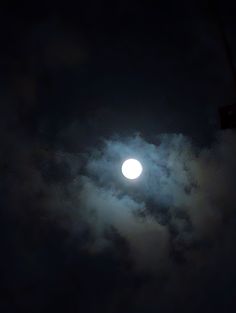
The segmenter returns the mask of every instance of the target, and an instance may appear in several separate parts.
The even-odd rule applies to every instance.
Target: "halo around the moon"
[[[141,164],[138,160],[134,159],[129,159],[123,162],[121,170],[122,170],[122,174],[127,178],[132,180],[138,178],[141,174],[143,169]]]

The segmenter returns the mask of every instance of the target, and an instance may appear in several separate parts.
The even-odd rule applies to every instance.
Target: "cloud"
[[[163,47],[157,46],[155,57],[160,56],[160,63],[145,57],[151,51],[144,31],[134,43],[132,31],[124,34],[132,41],[131,51],[139,51],[131,65],[127,57],[129,47],[110,31],[103,37],[103,26],[97,33],[97,21],[83,38],[83,17],[78,19],[78,11],[68,25],[63,11],[62,18],[31,19],[14,16],[3,21],[11,30],[3,39],[3,50],[1,54],[4,65],[2,76],[0,119],[1,124],[0,179],[0,245],[2,254],[0,264],[2,296],[0,302],[0,311],[45,312],[49,311],[126,312],[180,312],[218,311],[230,311],[227,306],[235,297],[236,230],[235,207],[236,166],[235,159],[236,146],[235,131],[218,132],[213,142],[209,143],[216,120],[210,127],[208,119],[211,109],[207,103],[210,97],[216,105],[233,99],[228,76],[220,70],[226,69],[219,55],[215,55],[217,66],[208,62],[214,48],[218,46],[217,40],[209,35],[196,34],[208,28],[208,20],[197,23],[195,35],[189,34],[187,51],[185,34],[177,43],[175,33]],[[138,158],[144,166],[143,175],[136,181],[128,181],[121,175],[121,164],[128,157]],[[188,137],[182,134],[183,130],[209,145],[199,147]],[[198,81],[186,89],[186,76]],[[170,61],[172,54],[184,60],[184,64]],[[184,19],[176,31],[184,35],[185,23]],[[141,130],[143,134],[129,135],[135,130]],[[116,48],[118,47],[120,57],[117,64]],[[190,97],[196,108],[188,106]],[[203,62],[198,58],[201,54],[205,56]],[[167,33],[172,33],[167,22]],[[157,134],[177,131],[181,133]],[[118,11],[117,22],[122,17]],[[215,84],[220,85],[217,94]],[[204,53],[205,40],[208,47]],[[140,54],[144,57],[140,65]],[[159,23],[163,14],[161,9]]]
[[[138,135],[126,138],[114,138],[103,141],[100,148],[91,148],[84,157],[84,164],[83,175],[79,173],[68,188],[72,193],[77,193],[77,205],[85,220],[87,220],[95,239],[91,249],[96,252],[110,244],[105,236],[106,229],[113,227],[129,244],[132,257],[137,267],[159,271],[164,264],[169,264],[171,257],[183,259],[188,258],[189,249],[194,249],[199,242],[213,240],[218,230],[224,225],[225,221],[233,213],[235,198],[233,190],[235,185],[235,178],[232,173],[235,166],[233,158],[236,149],[234,132],[229,131],[219,135],[212,146],[207,148],[196,147],[186,136],[175,134],[157,136],[155,144],[150,143]],[[120,170],[122,162],[128,157],[135,157],[142,162],[144,169],[143,176],[136,181],[130,182],[123,177]],[[81,156],[68,157],[71,169],[81,162]]]
[[[210,282],[211,274],[216,276],[218,263],[223,267],[226,277],[230,277],[233,264],[228,261],[236,259],[234,251],[235,225],[235,164],[234,157],[236,148],[234,131],[227,131],[217,134],[214,142],[206,147],[198,147],[187,137],[180,134],[164,134],[156,136],[152,143],[138,134],[128,137],[116,136],[102,140],[99,145],[87,147],[82,153],[68,152],[64,149],[46,148],[39,142],[35,142],[23,131],[10,131],[4,142],[1,157],[3,169],[2,196],[1,201],[3,205],[2,220],[9,227],[0,229],[3,235],[7,233],[9,238],[7,242],[22,265],[20,270],[25,272],[28,265],[23,260],[18,248],[23,249],[33,273],[26,275],[23,281],[14,279],[9,265],[4,267],[10,285],[20,288],[24,285],[28,286],[31,281],[42,281],[36,292],[33,286],[32,297],[36,297],[35,292],[46,293],[46,298],[50,299],[49,286],[44,292],[43,284],[47,285],[50,277],[56,295],[61,292],[55,282],[55,278],[58,274],[62,283],[70,289],[74,298],[78,297],[75,285],[82,280],[85,296],[84,300],[79,296],[81,307],[85,307],[90,296],[97,301],[98,284],[93,281],[98,278],[104,280],[103,287],[109,290],[109,302],[106,297],[107,293],[101,291],[100,306],[107,305],[115,312],[120,308],[125,309],[128,298],[133,308],[150,308],[150,313],[156,306],[171,309],[172,305],[180,307],[184,298],[195,299],[195,294],[207,291],[202,283],[217,292],[227,284],[222,278],[221,286],[214,283],[214,289]],[[136,181],[128,181],[121,174],[121,165],[124,159],[134,156],[142,162],[144,169],[143,175]],[[13,264],[13,257],[7,254],[8,264]],[[116,281],[116,285],[110,281],[109,275]],[[38,270],[36,265],[39,259],[41,263]],[[137,279],[139,287],[134,287]],[[69,134],[65,130],[65,138]],[[46,258],[50,255],[50,263]],[[202,294],[202,304],[205,298]],[[169,298],[173,300],[170,305]],[[71,268],[69,273],[67,267]]]

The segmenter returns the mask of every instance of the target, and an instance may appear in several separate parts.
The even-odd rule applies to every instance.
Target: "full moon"
[[[138,178],[141,174],[143,169],[141,164],[138,160],[134,159],[127,159],[122,165],[122,174],[127,178],[132,180]]]

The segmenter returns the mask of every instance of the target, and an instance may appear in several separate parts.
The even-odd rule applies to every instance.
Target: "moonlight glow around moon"
[[[122,165],[122,174],[127,178],[132,180],[138,178],[141,174],[143,169],[141,164],[138,160],[134,159],[127,159]]]

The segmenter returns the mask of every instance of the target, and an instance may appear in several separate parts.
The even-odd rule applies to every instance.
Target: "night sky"
[[[236,69],[236,6],[230,1],[193,0],[142,2],[133,0],[107,1],[88,0],[75,3],[68,0],[63,3],[40,1],[30,3],[20,2],[17,7],[10,4],[1,5],[0,16],[0,238],[0,313],[78,312],[95,313],[160,313],[236,312],[236,130],[220,128],[219,107],[236,103],[236,84],[233,65]],[[121,175],[121,162],[131,157],[137,158],[143,165],[143,173],[136,181],[129,181]]]

